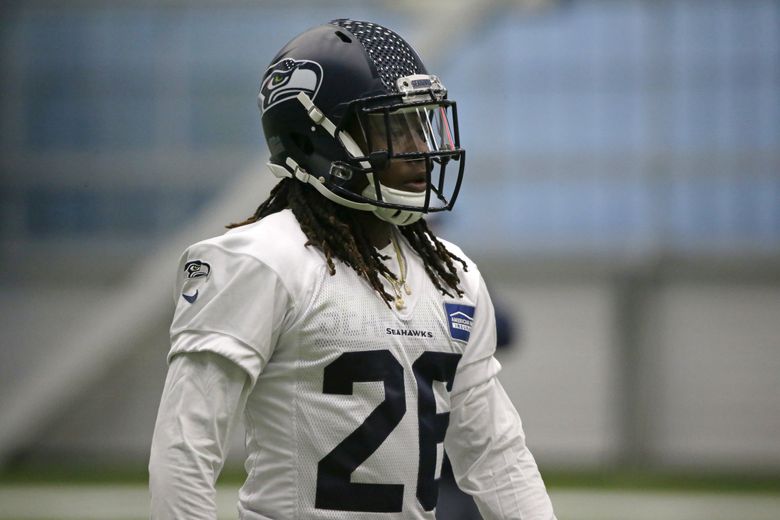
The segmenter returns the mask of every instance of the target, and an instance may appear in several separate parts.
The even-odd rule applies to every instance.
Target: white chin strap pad
[[[383,201],[390,203],[415,207],[423,208],[425,201],[425,192],[413,192],[395,189],[380,185]],[[373,212],[380,219],[398,226],[402,226],[412,224],[418,221],[423,215],[422,211],[401,210],[392,208],[374,207]],[[370,183],[362,192],[363,196],[371,199],[376,200],[376,193],[374,184],[370,178]]]

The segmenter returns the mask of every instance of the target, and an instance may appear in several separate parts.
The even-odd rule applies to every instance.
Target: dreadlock
[[[336,272],[334,258],[340,260],[353,269],[389,304],[394,298],[384,288],[380,276],[394,276],[383,263],[388,257],[380,254],[371,244],[360,219],[354,218],[355,212],[330,201],[303,183],[286,177],[274,187],[269,196],[250,217],[241,222],[229,224],[228,229],[256,222],[287,207],[291,209],[307,238],[306,246],[314,245],[324,253],[331,276]],[[467,266],[464,260],[450,252],[431,232],[424,220],[420,219],[412,225],[398,227],[415,252],[421,257],[427,274],[440,293],[453,297],[453,293],[463,296],[455,265],[457,261],[466,270]]]

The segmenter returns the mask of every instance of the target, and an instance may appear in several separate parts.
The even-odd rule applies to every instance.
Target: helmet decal
[[[259,104],[262,112],[277,104],[290,99],[294,99],[300,92],[306,93],[310,98],[314,99],[319,89],[323,74],[321,64],[308,60],[297,60],[286,58],[270,66],[266,72],[265,78],[261,86],[259,97]]]

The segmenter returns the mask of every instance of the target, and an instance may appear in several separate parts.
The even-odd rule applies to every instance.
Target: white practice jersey
[[[210,351],[230,359],[249,374],[252,386],[245,407],[248,479],[240,490],[239,508],[242,519],[433,519],[451,398],[491,379],[501,368],[493,356],[495,345],[494,311],[478,270],[469,260],[467,272],[459,268],[463,297],[446,297],[434,287],[416,253],[401,239],[410,294],[404,294],[405,308],[389,307],[353,269],[337,261],[335,277],[330,275],[323,254],[313,246],[305,247],[306,239],[291,211],[286,210],[189,247],[180,263],[170,357],[187,352]],[[400,272],[391,246],[385,249],[391,271]],[[461,250],[447,243],[447,249],[466,260]]]

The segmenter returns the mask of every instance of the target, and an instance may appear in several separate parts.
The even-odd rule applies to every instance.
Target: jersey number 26
[[[368,416],[362,424],[344,439],[318,463],[315,505],[317,509],[370,512],[402,512],[404,484],[354,483],[350,481],[351,475],[387,438],[406,413],[405,387],[402,366],[388,350],[344,353],[324,369],[323,393],[329,394],[352,395],[354,383],[380,381],[384,383],[385,398]],[[427,512],[433,510],[437,501],[438,492],[435,474],[437,444],[443,442],[449,420],[449,412],[437,413],[433,385],[434,380],[446,383],[447,390],[451,391],[460,354],[427,351],[412,364],[418,390],[419,458],[416,497]]]

